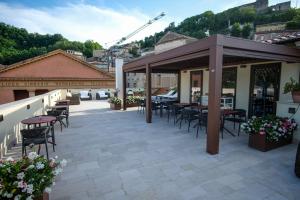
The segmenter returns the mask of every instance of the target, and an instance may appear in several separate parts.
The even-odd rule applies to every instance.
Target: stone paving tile
[[[212,156],[205,152],[206,136],[204,132],[200,132],[200,137],[196,140],[194,128],[188,133],[185,125],[180,129],[171,122],[154,114],[152,124],[145,124],[145,115],[137,113],[135,109],[129,109],[125,112],[121,111],[113,111],[109,109],[109,105],[104,101],[86,101],[77,106],[71,106],[70,127],[60,132],[56,126],[56,138],[58,143],[55,154],[50,150],[52,156],[57,155],[68,160],[68,165],[61,176],[57,178],[55,187],[50,195],[50,200],[71,200],[75,199],[108,200],[202,200],[254,200],[295,200],[300,198],[300,182],[293,173],[293,168],[296,150],[295,144],[284,147],[265,153],[250,149],[247,144],[247,136],[243,134],[239,137],[232,137],[226,134],[220,142],[220,154]],[[10,155],[15,156],[21,154],[18,147]]]

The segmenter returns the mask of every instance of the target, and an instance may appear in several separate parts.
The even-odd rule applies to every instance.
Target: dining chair
[[[22,156],[27,155],[26,148],[26,146],[29,146],[33,144],[36,145],[38,145],[44,144],[45,146],[47,157],[48,160],[49,158],[47,142],[48,144],[48,138],[47,136],[49,132],[49,127],[45,126],[42,127],[38,127],[31,129],[23,129],[21,130],[22,142]],[[40,147],[39,145],[38,153],[39,155],[40,153]]]

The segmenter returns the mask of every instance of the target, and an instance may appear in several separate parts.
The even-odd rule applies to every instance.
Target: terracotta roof
[[[266,43],[275,44],[284,44],[292,42],[299,41],[300,39],[300,31],[296,31],[298,32],[287,32],[279,34],[278,36],[274,38],[269,40],[264,40],[260,42]]]
[[[165,43],[177,40],[185,39],[192,40],[196,41],[198,39],[184,35],[169,31],[170,32],[168,32],[155,44],[158,45],[164,43]]]
[[[12,64],[2,69],[0,67],[0,73],[17,68],[25,65],[31,63],[36,62],[38,61],[54,55],[61,54],[62,54],[67,57],[88,67],[100,72],[112,78],[116,78],[111,74],[105,71],[98,68],[97,67],[82,60],[73,55],[69,54],[64,51],[60,49],[56,50],[55,50],[43,55],[38,56],[28,59]]]

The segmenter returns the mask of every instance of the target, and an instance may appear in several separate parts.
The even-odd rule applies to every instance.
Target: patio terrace
[[[153,114],[153,124],[145,124],[145,116],[136,112],[136,110],[131,108],[126,111],[113,111],[109,109],[109,104],[104,101],[89,101],[77,106],[70,106],[70,127],[65,129],[61,132],[56,127],[57,146],[55,154],[50,150],[52,156],[57,155],[68,160],[68,164],[63,173],[57,180],[56,185],[50,195],[51,200],[85,199],[124,200],[128,199],[133,200],[153,200],[206,199],[240,200],[245,199],[283,200],[287,199],[294,200],[298,199],[300,194],[300,184],[293,171],[296,151],[296,144],[289,145],[266,153],[251,149],[247,146],[247,136],[243,135],[234,138],[226,134],[224,139],[220,141],[220,154],[212,156],[206,153],[206,136],[202,131],[199,139],[195,137],[196,130],[192,129],[189,134],[185,125],[180,131],[179,126],[174,127],[173,123],[168,123],[166,117],[162,118]]]

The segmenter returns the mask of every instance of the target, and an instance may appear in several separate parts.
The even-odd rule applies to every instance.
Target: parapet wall
[[[21,100],[5,104],[0,105],[0,159],[6,154],[7,150],[21,141],[20,132],[21,128],[22,129],[27,127],[21,123],[22,120],[37,115],[46,114],[47,107],[54,105],[56,100],[62,99],[66,99],[66,90],[55,90],[48,93],[41,95]]]

